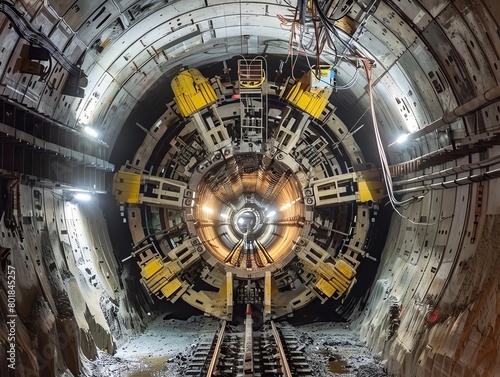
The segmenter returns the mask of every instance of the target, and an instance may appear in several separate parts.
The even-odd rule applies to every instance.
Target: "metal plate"
[[[92,95],[97,99],[92,116],[92,122],[95,126],[94,128],[101,134],[105,131],[104,127],[104,123],[106,120],[106,115],[109,109],[109,105],[120,89],[121,85],[111,78],[111,76],[105,73],[101,81],[98,86],[95,87]],[[117,126],[116,120],[110,119]]]
[[[59,50],[63,51],[67,44],[69,40],[73,37],[74,33],[72,32],[71,28],[69,28],[65,22],[59,22],[53,29],[49,37]]]
[[[23,40],[22,42],[16,45],[12,52],[10,60],[2,78],[2,94],[6,96],[19,102],[22,102],[24,95],[26,91],[29,80],[30,75],[24,74],[18,72],[14,74],[14,67],[18,56],[20,55],[22,46],[25,41]]]
[[[425,102],[422,102],[423,98],[418,95],[418,92],[413,83],[413,80],[404,73],[413,71],[409,70],[402,70],[398,63],[389,70],[391,76],[397,85],[398,85],[403,96],[398,98],[397,102],[402,113],[407,122],[409,131],[413,132],[427,124],[434,119],[429,117],[427,108],[425,106]]]
[[[105,75],[104,69],[98,65],[95,65],[91,71],[88,77],[88,85],[86,89],[86,94],[84,99],[81,103],[77,111],[77,115],[78,121],[84,124],[88,124],[88,121],[91,119],[93,111],[93,106],[95,106],[96,98],[92,94],[96,91],[95,87],[103,80],[103,75]]]
[[[461,104],[466,102],[474,97],[474,90],[472,84],[467,76],[467,71],[460,56],[454,48],[440,26],[436,21],[432,21],[422,34],[425,41],[426,48],[430,50],[432,54],[438,62],[449,84],[453,89],[452,91],[458,99]]]
[[[78,30],[78,36],[82,41],[85,45],[90,45],[93,40],[105,30],[110,24],[115,23],[115,21],[118,16],[118,11],[115,7],[108,3],[107,3],[95,11],[91,16]]]
[[[40,95],[40,100],[37,107],[38,111],[39,111],[52,117],[55,108],[61,95],[61,92],[66,82],[68,75],[68,73],[58,64],[53,59],[52,64],[53,69],[51,73],[46,79],[46,84],[38,87]]]
[[[123,11],[131,7],[132,6],[137,3],[150,3],[150,2],[135,0],[115,0],[116,4],[117,4],[121,11]]]
[[[418,81],[425,82],[430,81],[443,109],[450,110],[456,106],[457,102],[446,76],[441,69],[438,62],[433,58],[429,50],[425,46],[424,42],[418,40],[409,48],[412,54],[414,59],[427,77]],[[418,70],[416,70],[417,74],[416,78],[418,78]]]
[[[141,98],[141,97],[157,79],[161,74],[161,70],[154,62],[150,61],[141,68],[145,74],[138,73],[131,77],[124,85],[124,89],[134,93],[135,98]]]
[[[76,37],[73,37],[69,43],[64,50],[64,54],[68,59],[74,63],[78,62],[82,55],[86,50],[86,46]]]
[[[376,60],[378,67],[378,72],[376,72],[377,76],[381,74],[380,69],[384,70],[391,66],[397,59],[397,58],[393,51],[374,35],[369,31],[365,31],[361,37],[359,38],[358,42],[367,52],[366,56],[371,57]]]
[[[55,10],[56,13],[61,17],[72,7],[75,2],[75,1],[55,0],[48,0],[47,2],[49,6],[50,7]]]
[[[450,4],[451,0],[420,0],[420,2],[425,9],[430,13],[432,17],[436,17],[444,8]]]
[[[424,119],[428,118],[427,121],[432,121],[443,115],[442,107],[439,98],[433,85],[429,82],[429,78],[423,70],[411,52],[407,51],[401,57],[398,61],[397,64],[403,72],[411,73],[411,75],[406,75],[407,80],[411,81],[411,85],[413,89],[413,102],[416,102],[417,106],[423,114],[423,118],[424,122],[420,124],[426,124]]]
[[[370,33],[383,43],[388,50],[398,58],[406,49],[405,43],[403,43],[397,35],[393,33],[390,29],[380,25],[379,21],[372,17],[370,17],[366,24],[366,29],[370,31]],[[370,49],[372,47],[370,43]]]
[[[374,100],[376,104],[383,109],[382,113],[389,118],[387,124],[378,124],[385,128],[382,132],[382,137],[389,142],[393,142],[395,140],[403,133],[408,132],[410,126],[414,126],[416,122],[415,122],[413,114],[410,109],[404,108],[403,107],[404,102],[399,99],[406,97],[401,91],[401,89],[391,76],[386,75],[380,79],[374,89]],[[376,114],[379,115],[380,109]],[[407,115],[406,120],[405,119],[404,115]]]
[[[385,27],[391,31],[403,45],[407,47],[417,39],[417,35],[413,29],[393,10],[390,6],[383,2],[379,3],[379,4],[375,13],[370,20],[376,27],[381,28]]]
[[[113,77],[106,73],[104,73],[92,88],[88,87],[88,94],[83,112],[79,114],[79,118],[83,123],[92,125],[99,130],[99,126],[96,121],[96,118],[99,112],[99,108],[103,106],[101,105],[107,106],[107,102],[103,101],[101,98],[103,92],[105,92],[113,80]]]
[[[122,90],[120,90],[113,99],[106,113],[101,127],[103,131],[103,138],[107,143],[110,146],[109,151],[111,151],[117,138],[121,131],[122,126],[132,110],[137,105],[137,100],[128,93]]]
[[[143,61],[139,64],[135,63],[135,59],[142,54],[147,54],[144,47],[140,41],[136,41],[138,42],[133,43],[124,55],[117,60],[110,66],[108,71],[118,82],[123,84],[129,76],[135,72],[139,68]],[[142,60],[146,60],[144,57]]]
[[[69,96],[62,95],[60,99],[55,107],[53,115],[54,119],[73,128],[76,123],[76,110],[78,106],[78,102],[82,99],[78,98]]]
[[[7,68],[9,60],[14,51],[19,38],[17,34],[13,28],[9,28],[10,21],[4,16],[0,13],[0,39],[2,42],[0,48],[0,75],[2,75]]]
[[[497,82],[500,81],[500,41],[498,17],[493,16],[500,14],[500,7],[498,7],[497,13],[491,13],[480,7],[474,8],[474,12],[471,11],[469,2],[465,0],[455,1],[455,6],[461,11],[463,10],[464,21],[468,26],[474,36],[482,36],[477,39],[477,43],[482,49],[484,55],[489,62],[491,71],[492,71],[496,78]]]
[[[106,68],[110,66],[123,55],[126,55],[129,46],[138,41],[146,34],[151,33],[149,32],[155,33],[157,29],[161,27],[168,19],[163,15],[175,14],[175,10],[170,5],[157,11],[127,30],[117,39],[110,42],[109,46],[107,46],[99,57],[101,65]],[[202,1],[198,1],[189,2],[202,6]],[[140,52],[140,50],[130,53],[131,57],[134,56]],[[166,28],[164,33],[168,32]],[[171,14],[167,12],[171,10]]]
[[[491,83],[495,80],[489,68],[489,64],[477,40],[470,30],[468,24],[457,11],[454,5],[450,5],[437,17],[438,21],[443,25],[442,30],[447,36],[461,62],[460,67],[466,77],[470,82],[474,89],[473,93],[479,94],[492,87]],[[459,78],[460,82],[464,78]]]
[[[421,30],[425,29],[427,25],[431,22],[432,18],[426,10],[420,6],[418,2],[411,0],[402,0],[397,2],[397,6],[407,19],[411,21],[417,28]]]
[[[46,8],[42,6],[36,13],[34,17],[30,22],[32,27],[46,35],[50,35],[52,30],[59,21],[56,13],[50,8]]]
[[[105,1],[94,1],[90,2],[85,0],[78,0],[68,9],[64,15],[64,20],[74,32],[78,31],[83,24],[89,19],[92,24],[91,17],[95,12],[99,8],[107,2]]]

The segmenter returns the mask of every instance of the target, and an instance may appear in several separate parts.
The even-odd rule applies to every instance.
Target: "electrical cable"
[[[4,1],[0,1],[0,13],[2,13],[9,19],[17,33],[32,44],[46,49],[55,60],[72,75],[78,78],[85,77],[82,69],[70,61],[48,37],[35,29],[24,17],[24,15],[13,5]]]
[[[342,39],[338,33],[338,28],[334,25],[332,23],[330,19],[324,14],[323,10],[319,7],[318,0],[313,0],[313,2],[316,6],[318,10],[318,13],[324,24],[336,37],[351,53],[355,53],[354,49],[346,42]]]
[[[434,223],[422,222],[417,222],[402,214],[396,207],[414,203],[415,202],[422,199],[427,193],[418,197],[414,197],[401,201],[396,199],[393,192],[393,183],[389,166],[380,135],[376,118],[373,97],[373,61],[367,58],[359,57],[364,66],[368,82],[368,88],[370,103],[373,127],[376,139],[378,152],[382,167],[382,172],[386,188],[389,201],[392,207],[397,214],[411,223],[415,225],[435,225],[445,220],[453,217],[453,215],[445,217]]]

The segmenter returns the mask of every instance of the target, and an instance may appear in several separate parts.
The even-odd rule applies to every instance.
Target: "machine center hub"
[[[255,234],[262,228],[263,224],[263,217],[261,213],[257,208],[249,207],[244,207],[236,213],[233,217],[233,225],[236,231],[241,235],[245,235],[250,236]]]

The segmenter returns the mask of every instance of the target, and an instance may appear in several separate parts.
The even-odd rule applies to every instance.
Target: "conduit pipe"
[[[497,163],[500,163],[500,154],[487,159],[481,160],[481,161],[469,164],[465,164],[445,169],[438,172],[431,173],[426,175],[416,177],[404,180],[398,181],[393,182],[393,186],[400,186],[414,183],[429,180],[436,178],[449,176],[455,174],[466,172],[476,169],[482,168],[486,168]]]
[[[500,177],[500,168],[490,171],[473,175],[448,181],[414,187],[410,188],[402,189],[394,191],[394,194],[404,194],[421,191],[434,190],[444,189],[467,185],[474,183],[482,182]]]
[[[443,117],[431,123],[423,128],[412,133],[408,134],[408,138],[416,139],[432,132],[447,124],[450,124],[454,122],[459,118],[478,110],[500,98],[500,85],[486,91],[481,95],[457,107],[443,116]]]

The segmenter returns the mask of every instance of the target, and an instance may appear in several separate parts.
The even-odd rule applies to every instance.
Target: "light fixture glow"
[[[408,134],[404,134],[400,136],[399,136],[397,140],[396,139],[396,143],[401,144],[405,142],[408,138]]]
[[[87,126],[85,126],[84,129],[85,132],[91,136],[95,138],[99,137],[98,136],[98,132],[92,128]]]
[[[276,216],[276,211],[272,211],[270,212],[265,216],[269,218],[274,216],[275,214]]]
[[[79,201],[88,201],[92,198],[91,197],[89,194],[85,193],[78,193],[74,195],[74,198]]]
[[[204,206],[203,205],[202,210],[205,212],[209,214],[212,214],[213,213],[213,209],[212,209],[208,207]]]

